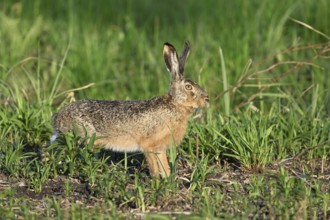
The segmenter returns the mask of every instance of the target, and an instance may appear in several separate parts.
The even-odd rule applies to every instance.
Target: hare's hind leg
[[[169,176],[170,174],[170,169],[167,158],[166,151],[167,150],[164,150],[160,152],[146,152],[145,155],[147,162],[148,163],[151,176],[158,177],[159,177],[160,174],[162,178],[165,178]]]

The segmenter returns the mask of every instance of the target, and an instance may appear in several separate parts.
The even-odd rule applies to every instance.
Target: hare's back
[[[130,129],[138,128],[148,121],[155,121],[155,118],[149,118],[155,116],[154,112],[165,107],[154,101],[155,100],[121,101],[94,100],[78,100],[66,106],[53,117],[53,125],[55,129],[60,132],[65,132],[69,130],[74,126],[83,126],[91,133],[95,133],[104,134],[114,130],[115,129],[126,129],[126,127],[130,127]]]

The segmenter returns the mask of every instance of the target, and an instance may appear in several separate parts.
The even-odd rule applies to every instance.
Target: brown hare
[[[189,43],[186,41],[182,54],[178,57],[176,50],[170,43],[164,43],[163,54],[166,66],[171,76],[171,81],[169,90],[167,94],[147,100],[114,101],[102,100],[82,100],[76,101],[62,108],[58,113],[53,116],[53,123],[54,133],[51,139],[51,142],[55,141],[59,133],[64,133],[76,126],[79,135],[84,135],[85,130],[89,136],[95,133],[96,137],[94,145],[99,145],[107,149],[123,152],[142,151],[145,155],[152,176],[160,177],[166,177],[170,175],[170,169],[166,153],[171,144],[179,145],[185,134],[188,121],[192,112],[196,109],[205,105],[208,101],[208,95],[198,84],[191,80],[185,78],[183,74],[185,64],[189,51]]]

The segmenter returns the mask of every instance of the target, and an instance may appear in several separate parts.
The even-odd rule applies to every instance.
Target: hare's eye
[[[188,84],[186,84],[185,87],[186,90],[192,90],[192,85]]]

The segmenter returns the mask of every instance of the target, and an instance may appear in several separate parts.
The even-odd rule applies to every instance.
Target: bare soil
[[[227,198],[229,205],[232,199],[231,193],[234,193],[231,186],[237,182],[242,196],[249,194],[245,186],[249,185],[253,176],[262,175],[266,178],[274,178],[274,174],[279,172],[280,167],[286,168],[293,177],[300,179],[314,190],[316,186],[313,185],[316,181],[321,182],[320,190],[325,193],[329,193],[330,181],[330,160],[309,161],[297,160],[291,158],[261,169],[251,170],[245,170],[233,164],[225,162],[218,166],[213,167],[215,169],[207,178],[205,183],[208,187],[215,188],[221,187]],[[30,207],[34,207],[34,211],[44,217],[45,209],[48,209],[46,200],[53,199],[60,201],[61,208],[65,209],[70,207],[72,203],[91,208],[97,206],[101,206],[105,203],[105,198],[96,196],[91,192],[89,184],[78,179],[62,175],[46,181],[41,192],[37,192],[30,188],[24,178],[17,178],[9,177],[0,172],[0,194],[8,190],[14,193],[14,198],[20,199]],[[197,198],[189,192],[190,185],[189,180],[194,170],[184,159],[178,161],[177,170],[177,180],[181,182],[179,191],[172,195],[171,199],[159,197],[155,206],[146,207],[146,212],[177,213],[194,213],[194,203]],[[125,204],[118,204],[118,211],[124,213],[142,213],[131,203]],[[66,196],[65,184],[69,182],[72,190],[69,197]],[[9,207],[10,199],[2,198],[2,207]],[[134,180],[126,186],[127,190],[134,188]],[[148,175],[146,167],[140,166],[138,171],[144,172]],[[259,206],[262,207],[265,205],[261,200]],[[309,173],[305,173],[307,169]]]

